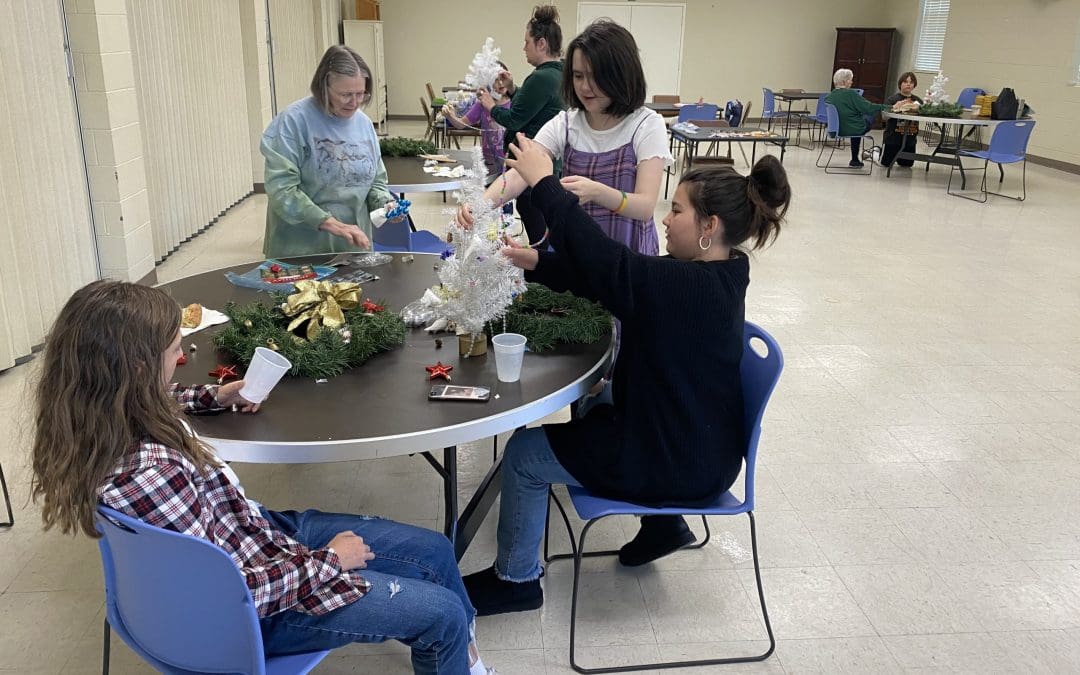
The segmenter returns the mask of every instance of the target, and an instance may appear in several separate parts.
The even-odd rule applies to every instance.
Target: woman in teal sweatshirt
[[[850,88],[854,78],[852,70],[843,68],[836,71],[833,77],[835,88],[826,98],[826,102],[836,107],[839,118],[839,132],[841,136],[851,136],[851,161],[849,165],[854,168],[864,167],[860,155],[861,138],[855,137],[867,133],[878,113],[889,108],[889,106],[869,102],[858,92]]]

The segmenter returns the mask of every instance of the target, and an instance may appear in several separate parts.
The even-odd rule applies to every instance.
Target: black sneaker
[[[633,567],[643,565],[658,559],[695,542],[696,537],[682,516],[642,516],[640,523],[640,529],[636,536],[619,550],[618,559],[623,566]]]
[[[507,581],[497,578],[493,566],[483,570],[463,577],[465,588],[478,616],[484,616],[538,609],[543,605],[543,593],[539,580],[520,582]]]
[[[849,163],[849,167],[854,168],[862,168],[864,167],[864,163],[858,160],[851,160]]]

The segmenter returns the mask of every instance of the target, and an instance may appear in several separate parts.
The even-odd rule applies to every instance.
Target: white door
[[[685,15],[685,5],[672,3],[642,3],[578,2],[578,33],[594,20],[603,17],[609,18],[629,29],[639,47],[647,85],[647,101],[655,94],[680,94],[681,64]]]

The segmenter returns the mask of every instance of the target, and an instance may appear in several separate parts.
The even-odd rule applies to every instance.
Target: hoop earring
[[[709,249],[713,243],[711,238],[707,238],[703,236],[699,237],[698,245],[701,250],[705,251]],[[703,245],[702,242],[703,241],[709,242]]]

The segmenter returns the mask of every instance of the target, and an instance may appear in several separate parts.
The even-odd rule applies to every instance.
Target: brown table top
[[[226,460],[279,463],[341,461],[396,455],[451,446],[509,431],[561,409],[584,394],[603,372],[610,349],[610,337],[588,345],[563,345],[542,354],[526,353],[519,383],[498,383],[493,353],[467,359],[458,357],[456,337],[442,334],[443,348],[435,348],[435,338],[419,328],[409,330],[404,346],[383,353],[321,385],[311,378],[285,376],[259,412],[253,415],[230,413],[190,418],[195,429]],[[402,254],[394,254],[392,263],[368,269],[381,278],[363,285],[362,294],[386,305],[389,311],[396,311],[421,296],[424,290],[438,281],[433,269],[438,256],[414,254],[414,262],[402,262]],[[160,286],[183,306],[195,301],[220,311],[229,300],[242,305],[258,300],[270,302],[268,294],[230,284],[223,275],[225,271],[246,272],[255,262],[187,277]],[[212,337],[222,326],[214,326],[184,338],[185,349],[193,342],[197,347],[185,365],[177,367],[176,380],[187,383],[211,382],[207,373],[220,363],[233,362],[213,346]],[[431,384],[423,367],[439,361],[454,366],[453,384],[490,387],[493,399],[484,403],[427,400]],[[314,256],[302,259],[310,263],[324,263],[330,256]]]

